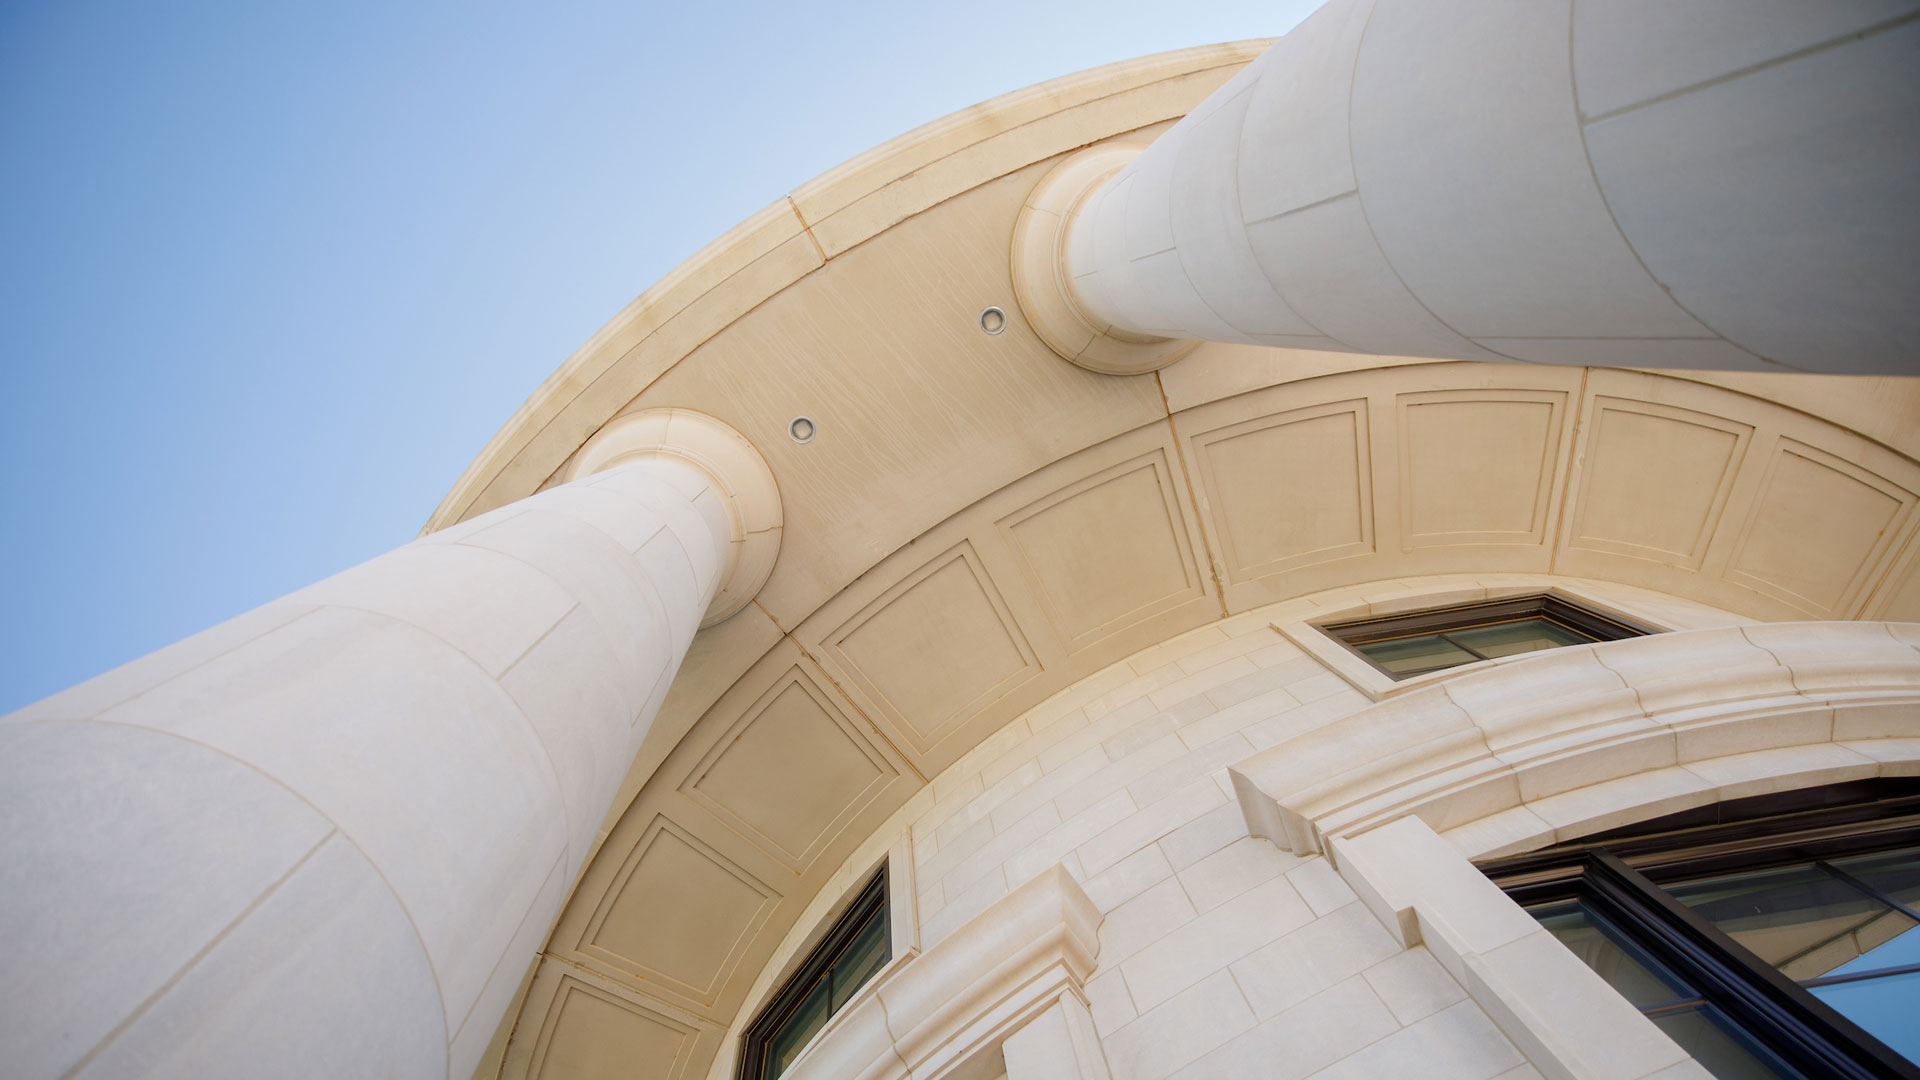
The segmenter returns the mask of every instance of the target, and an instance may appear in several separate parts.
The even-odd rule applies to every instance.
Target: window
[[[821,941],[773,997],[769,1005],[746,1031],[739,1075],[742,1080],[773,1080],[782,1075],[820,1030],[891,957],[887,904],[887,866],[883,864]]]
[[[1334,623],[1319,628],[1367,660],[1373,667],[1397,680],[1484,660],[1557,647],[1640,636],[1651,631],[1587,609],[1548,593]]]
[[[1716,1077],[1920,1077],[1920,854],[1920,783],[1880,780],[1730,802],[1481,867],[1492,879]]]

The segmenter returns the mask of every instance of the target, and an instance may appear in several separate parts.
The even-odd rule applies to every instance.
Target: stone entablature
[[[1602,830],[1632,819],[1775,790],[1886,775],[1912,775],[1920,765],[1920,625],[1876,623],[1774,623],[1655,635],[1486,662],[1263,751],[1232,767],[1236,791],[1256,832],[1295,852],[1322,852],[1330,837],[1358,835],[1409,814],[1444,832],[1473,824],[1483,856],[1522,851]],[[1505,833],[1499,845],[1483,847],[1491,829]]]

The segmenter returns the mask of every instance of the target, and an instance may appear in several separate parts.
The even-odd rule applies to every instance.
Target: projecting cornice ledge
[[[1703,804],[1775,791],[1880,776],[1920,773],[1920,624],[1805,622],[1672,633],[1528,655],[1477,667],[1443,682],[1375,705],[1247,758],[1230,772],[1251,829],[1292,852],[1324,852],[1334,837],[1351,836],[1415,815],[1477,858],[1517,852]]]
[[[797,1080],[897,1080],[948,1075],[988,1053],[1067,996],[1079,1001],[1096,963],[1100,912],[1064,868],[1056,865],[1015,890],[923,953],[902,958],[832,1022],[784,1075]]]

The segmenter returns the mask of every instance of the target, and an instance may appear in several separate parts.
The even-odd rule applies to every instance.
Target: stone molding
[[[1661,1030],[1472,865],[1465,856],[1417,818],[1404,818],[1356,838],[1335,838],[1331,844],[1343,878],[1404,948],[1424,945],[1545,1077],[1556,1080],[1708,1080],[1709,1074]]]
[[[1636,820],[1725,799],[1880,775],[1913,775],[1920,753],[1920,625],[1887,623],[1777,623],[1659,635],[1517,657],[1390,699],[1252,756],[1231,769],[1232,780],[1251,829],[1296,853],[1326,851],[1330,837],[1354,836],[1413,815],[1440,831],[1461,829],[1461,845],[1484,857],[1524,850]]]
[[[801,1080],[918,1080],[949,1075],[972,1063],[1068,997],[1082,1003],[1084,982],[1093,972],[1098,951],[1099,910],[1063,867],[1056,865],[1021,886],[926,951],[901,957],[829,1025],[784,1075]]]
[[[690,409],[648,409],[614,418],[587,441],[568,466],[563,479],[573,481],[636,460],[666,458],[695,467],[723,497],[730,529],[726,563],[716,595],[700,624],[704,629],[742,610],[769,579],[778,556],[784,521],[779,490],[769,465],[748,440],[737,431],[711,416]]]
[[[1067,256],[1069,235],[1075,216],[1085,201],[1139,154],[1145,144],[1131,140],[1118,140],[1073,154],[1042,178],[1024,203],[1015,224],[1011,249],[1011,272],[1014,294],[1033,331],[1055,352],[1077,366],[1108,375],[1139,375],[1165,368],[1192,352],[1200,343],[1196,340],[1138,336],[1092,314],[1074,293]]]

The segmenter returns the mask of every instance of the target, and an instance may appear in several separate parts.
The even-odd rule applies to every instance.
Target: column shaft
[[[1920,374],[1920,213],[1912,208],[1920,177],[1920,25],[1907,4],[1709,4],[1332,0],[1081,202],[1062,244],[1063,277],[1090,324],[1126,334],[1400,355],[1608,366]]]
[[[25,1077],[310,1075],[466,1078],[475,1066],[561,905],[731,559],[729,510],[708,474],[680,459],[656,456],[618,465],[427,537],[14,714],[0,724],[0,862],[7,870],[0,931],[12,950],[10,988],[0,1024],[10,1075]]]

